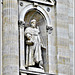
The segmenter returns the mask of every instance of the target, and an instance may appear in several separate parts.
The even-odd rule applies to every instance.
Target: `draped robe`
[[[28,37],[29,37],[28,35],[30,35],[30,39],[30,41],[31,41],[35,44],[33,45],[26,45],[26,56],[25,54],[26,58],[26,62],[25,65],[26,67],[30,66],[35,65],[35,62],[38,63],[41,61],[42,61],[42,57],[41,46],[41,42],[39,34],[40,31],[38,30],[40,29],[29,27],[25,29],[25,36]],[[26,39],[26,41],[27,41],[27,40]]]

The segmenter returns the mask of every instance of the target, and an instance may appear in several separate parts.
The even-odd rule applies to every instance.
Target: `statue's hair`
[[[29,22],[33,22],[37,20],[33,19]]]
[[[29,24],[30,24],[31,27],[31,22],[35,22],[33,21],[37,22],[36,21],[35,19],[32,19]]]

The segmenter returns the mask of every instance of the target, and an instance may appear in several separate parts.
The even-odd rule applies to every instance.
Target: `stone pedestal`
[[[44,69],[33,67],[28,67],[28,69],[20,69],[20,73],[23,75],[28,75],[26,74],[31,75],[55,75],[57,74],[52,74],[44,72]]]

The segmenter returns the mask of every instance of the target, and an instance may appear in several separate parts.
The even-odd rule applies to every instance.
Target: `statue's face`
[[[34,27],[32,28],[36,27],[36,21],[32,21],[31,23],[31,27]]]

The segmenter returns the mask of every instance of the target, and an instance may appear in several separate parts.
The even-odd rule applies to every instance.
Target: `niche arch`
[[[50,18],[47,13],[44,9],[45,8],[43,8],[40,6],[35,7],[31,4],[32,5],[28,5],[24,7],[20,13],[20,19],[18,20],[23,21],[27,20],[25,18],[27,14],[28,13],[33,10],[40,12],[40,15],[45,19],[43,20],[47,20],[46,21],[45,25],[42,26],[45,26],[44,29],[45,27],[45,32],[46,34],[46,26],[48,26],[50,26],[51,25]],[[44,59],[48,59],[44,61],[45,65],[44,64],[45,68],[46,66],[45,71],[48,72],[49,68],[48,69],[49,64],[49,58],[48,60],[49,56],[49,52],[51,52],[48,50],[51,50],[47,47],[49,47],[49,41],[48,43],[49,36],[48,32],[45,36],[47,36],[46,39],[47,38],[46,42],[47,40],[46,45],[47,45],[46,56]],[[23,64],[23,66],[25,66],[24,63],[26,61],[22,62]],[[20,56],[24,58],[25,58],[25,56]],[[26,52],[22,51],[20,52],[24,52],[25,53]],[[28,23],[29,22],[25,23],[28,24]],[[23,53],[19,53],[22,54],[23,54]],[[45,40],[45,38],[43,39]],[[26,59],[22,59],[24,60]],[[29,21],[30,21],[30,20],[29,19]],[[40,26],[40,28],[41,28],[41,27]],[[24,40],[23,39],[23,41],[24,41]],[[20,40],[20,42],[21,42],[21,41]],[[44,51],[44,53],[45,53],[45,52]],[[47,61],[48,61],[48,62],[47,63]]]

